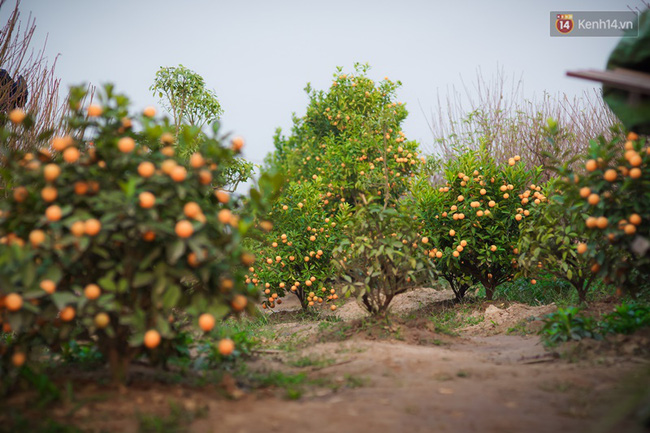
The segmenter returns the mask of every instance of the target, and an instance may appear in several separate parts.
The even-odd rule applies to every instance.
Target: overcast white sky
[[[336,65],[350,71],[355,61],[371,63],[371,78],[380,79],[386,76],[404,83],[397,96],[411,112],[404,126],[407,136],[430,148],[432,137],[427,125],[427,115],[437,106],[436,93],[473,80],[479,67],[488,79],[499,67],[512,76],[523,76],[527,95],[562,92],[573,96],[595,85],[564,76],[568,69],[603,68],[610,52],[617,42],[617,38],[550,38],[549,33],[549,12],[553,10],[627,10],[627,5],[640,6],[640,0],[505,0],[495,1],[473,0],[359,0],[297,1],[138,0],[22,0],[21,7],[23,21],[31,12],[36,19],[38,41],[48,36],[47,54],[51,61],[59,54],[56,70],[65,88],[73,84],[114,82],[118,90],[128,94],[137,108],[159,103],[148,90],[159,67],[182,64],[202,75],[208,86],[215,90],[225,111],[222,121],[225,130],[241,135],[247,140],[245,157],[259,163],[273,147],[272,138],[275,128],[290,129],[292,112],[303,115],[307,101],[303,88],[308,81],[317,89],[328,87]],[[13,6],[13,0],[8,0],[0,14],[3,19]]]

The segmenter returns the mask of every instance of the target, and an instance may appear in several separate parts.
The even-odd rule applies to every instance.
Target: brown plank
[[[603,71],[597,70],[567,71],[567,76],[597,81],[609,86],[625,90],[634,93],[650,95],[650,74],[621,68]]]

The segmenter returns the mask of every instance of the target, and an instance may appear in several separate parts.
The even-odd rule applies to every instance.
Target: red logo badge
[[[573,15],[571,14],[558,14],[556,17],[556,22],[555,26],[558,31],[563,34],[568,34],[573,30],[574,26]]]

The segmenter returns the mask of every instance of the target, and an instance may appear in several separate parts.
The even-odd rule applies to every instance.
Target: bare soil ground
[[[245,383],[227,374],[219,385],[195,386],[154,383],[145,370],[128,389],[110,390],[87,381],[75,389],[76,405],[70,402],[54,408],[54,417],[90,431],[131,432],[142,431],[142,414],[154,414],[164,419],[170,412],[170,402],[188,415],[182,424],[189,432],[405,432],[628,432],[643,431],[625,414],[627,398],[650,384],[650,337],[648,333],[601,342],[570,345],[557,352],[547,351],[533,332],[539,328],[539,318],[555,309],[555,305],[535,307],[520,304],[478,303],[467,306],[452,306],[449,293],[420,288],[397,299],[392,321],[370,322],[352,300],[337,310],[338,321],[307,321],[295,315],[296,303],[285,301],[269,327],[275,336],[272,348],[281,345],[284,349],[262,349],[248,364],[248,371],[260,375],[281,374],[284,385],[250,390]],[[459,326],[452,331],[430,317],[437,311],[457,316]],[[31,396],[23,394],[9,402],[14,407],[27,403]],[[605,305],[595,305],[594,310],[609,308]]]

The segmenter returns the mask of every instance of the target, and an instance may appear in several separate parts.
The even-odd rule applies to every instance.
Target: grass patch
[[[369,383],[369,379],[348,374],[347,373],[344,377],[345,381],[345,386],[348,388],[357,388],[365,386]]]
[[[192,411],[186,409],[180,405],[174,402],[170,402],[170,413],[166,416],[162,416],[147,414],[137,414],[139,427],[137,432],[142,433],[186,433],[190,424],[197,418],[205,417],[208,409],[205,407]]]
[[[516,335],[525,336],[529,334],[527,327],[527,321],[521,321],[512,327],[508,328],[506,332],[507,335]]]
[[[276,371],[269,371],[271,372],[257,373],[252,374],[250,378],[252,380],[253,384],[260,388],[269,387],[277,387],[285,390],[285,398],[292,400],[298,399],[303,395],[304,387],[307,381],[307,377],[304,373],[292,374]]]
[[[83,431],[69,423],[63,424],[49,418],[39,417],[40,416],[25,417],[23,414],[11,411],[0,426],[0,433],[15,433],[19,432],[42,433],[83,433]]]
[[[511,282],[505,283],[497,287],[495,291],[494,298],[501,301],[516,302],[522,303],[533,306],[547,305],[553,303],[560,307],[579,304],[579,300],[577,292],[569,282],[555,277],[549,274],[543,274],[536,277],[536,284],[531,284],[530,280],[525,278],[520,278]],[[591,287],[587,295],[587,301],[597,301],[612,295],[612,291],[611,287],[606,286],[601,280],[597,280]],[[483,286],[479,286],[478,297],[485,297],[485,291]]]
[[[337,361],[335,359],[327,358],[313,358],[308,356],[304,356],[297,359],[289,361],[288,365],[299,368],[311,367],[322,368],[332,365]]]
[[[461,308],[448,308],[433,312],[429,319],[433,323],[436,332],[452,336],[457,336],[458,334],[457,329],[478,324],[484,321],[484,317],[481,315],[475,317],[471,315],[472,309],[468,306],[464,306]]]

